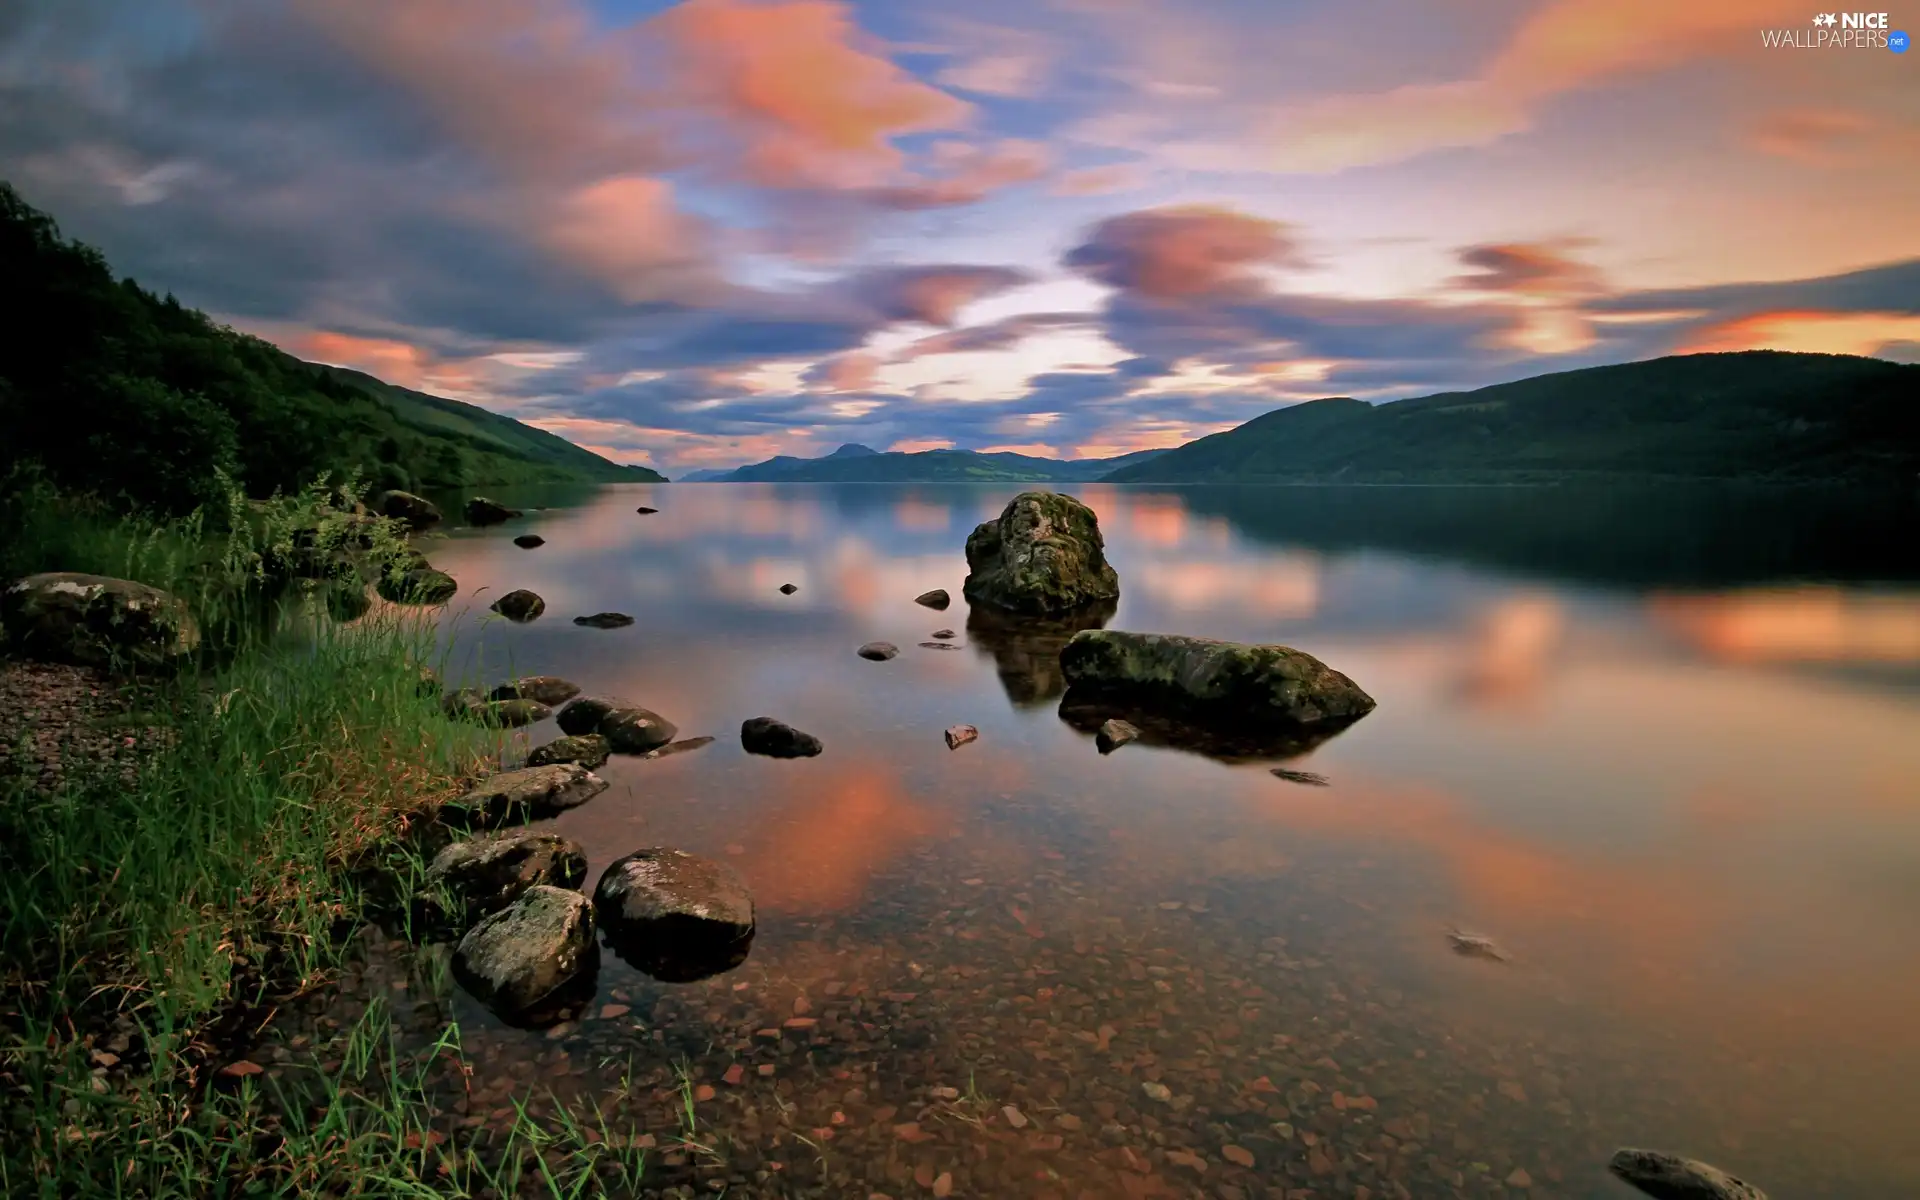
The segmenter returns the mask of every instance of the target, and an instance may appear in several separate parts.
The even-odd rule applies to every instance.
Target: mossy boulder
[[[596,733],[561,737],[534,748],[526,760],[528,766],[541,766],[566,763],[574,764],[590,770],[607,763],[611,752],[611,746],[607,738]]]
[[[439,817],[442,823],[463,828],[490,828],[550,817],[583,804],[607,789],[608,783],[585,768],[574,764],[555,764],[502,772],[482,781],[469,792],[441,806]]]
[[[1051,492],[1024,492],[1012,499],[997,519],[980,524],[967,539],[965,552],[970,572],[963,585],[963,595],[973,605],[1020,613],[1059,614],[1118,599],[1118,575],[1104,557],[1104,543],[1093,511],[1074,497]]]
[[[75,572],[56,572],[31,575],[13,582],[0,596],[0,623],[8,650],[25,658],[106,667],[154,668],[173,664],[193,653],[201,643],[201,631],[184,601],[166,591],[129,580]]]
[[[545,612],[545,600],[536,593],[525,589],[516,589],[503,595],[490,606],[493,611],[516,623],[531,621]]]
[[[492,690],[491,700],[527,699],[551,706],[561,704],[579,695],[582,689],[571,681],[558,677],[541,675],[525,677],[499,685]]]
[[[387,491],[381,496],[378,506],[381,515],[403,522],[411,528],[418,529],[426,528],[438,523],[444,518],[436,505],[422,497],[407,491],[395,489]]]
[[[404,604],[439,605],[451,600],[458,593],[458,583],[449,575],[434,568],[416,568],[396,574],[390,573],[383,574],[378,585],[380,595],[391,602]]]
[[[530,888],[511,904],[481,921],[462,938],[453,957],[453,971],[460,984],[490,1009],[509,1019],[523,1018],[539,1010],[597,964],[593,908],[579,892],[539,884]]]
[[[674,723],[648,709],[638,706],[624,706],[607,713],[597,725],[597,732],[607,739],[613,751],[624,754],[643,754],[672,742],[678,731]]]
[[[479,526],[497,524],[523,516],[521,510],[511,508],[485,497],[473,497],[465,503],[464,514],[469,524]]]
[[[1279,645],[1251,645],[1202,638],[1099,629],[1077,632],[1059,654],[1071,698],[1077,689],[1137,699],[1148,706],[1171,709],[1197,719],[1256,726],[1338,724],[1356,720],[1374,709],[1375,701],[1346,676],[1302,651]]]
[[[429,892],[445,891],[455,911],[449,915],[473,920],[507,907],[535,886],[548,886],[577,891],[585,880],[588,865],[584,850],[576,841],[548,832],[523,829],[459,840],[443,848],[430,863],[424,881]]]

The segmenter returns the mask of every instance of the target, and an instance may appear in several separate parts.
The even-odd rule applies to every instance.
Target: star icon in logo
[[[1822,13],[1816,15],[1811,22],[1817,26],[1824,26],[1831,27],[1837,23],[1837,18],[1835,13]]]

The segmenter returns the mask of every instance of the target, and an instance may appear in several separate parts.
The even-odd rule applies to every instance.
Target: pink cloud
[[[1254,286],[1256,268],[1299,262],[1299,255],[1285,224],[1218,207],[1195,205],[1148,209],[1110,218],[1097,225],[1084,243],[1067,255],[1066,264],[1098,281],[1157,300],[1172,300]]]

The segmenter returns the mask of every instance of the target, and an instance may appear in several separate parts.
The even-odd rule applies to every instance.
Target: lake
[[[753,886],[760,928],[746,964],[700,984],[660,984],[607,955],[590,1009],[556,1030],[512,1030],[458,998],[478,1120],[528,1084],[658,1120],[658,1178],[713,1194],[856,1196],[1625,1197],[1603,1166],[1618,1145],[1652,1146],[1709,1160],[1783,1197],[1912,1197],[1920,1188],[1920,529],[1911,498],[1863,505],[1810,492],[1068,487],[1097,511],[1123,595],[1108,627],[1294,645],[1349,675],[1379,702],[1372,715],[1285,766],[1326,778],[1314,787],[1241,763],[1136,742],[1106,756],[1058,715],[1057,644],[968,621],[963,545],[1021,486],[693,484],[488,493],[542,512],[423,544],[463,588],[443,619],[455,677],[550,673],[651,707],[712,746],[664,759],[611,761],[608,792],[550,824],[588,848],[591,874],[640,846],[671,845],[734,864]],[[775,761],[741,751],[740,722],[766,714],[823,738],[819,758]],[[699,1087],[698,1125],[714,1154],[673,1148],[678,1072]],[[488,617],[487,603],[519,586],[546,598],[547,615],[522,627]],[[1454,953],[1453,929],[1493,938],[1506,962]],[[612,609],[637,618],[627,629],[576,628],[572,616]],[[949,751],[942,729],[975,724],[979,741]],[[876,638],[902,647],[887,663],[854,654]],[[954,594],[945,613],[912,600],[936,586]],[[960,651],[921,647],[945,627]]]

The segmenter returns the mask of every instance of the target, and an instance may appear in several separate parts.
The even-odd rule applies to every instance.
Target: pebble
[[[1147,1081],[1142,1084],[1142,1090],[1148,1098],[1166,1104],[1172,1100],[1172,1092],[1165,1084],[1154,1081]]]

